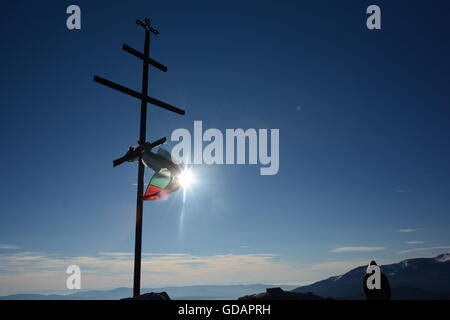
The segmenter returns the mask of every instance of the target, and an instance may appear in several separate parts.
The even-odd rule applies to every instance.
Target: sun
[[[178,176],[178,180],[182,188],[187,188],[193,184],[195,183],[195,178],[191,170],[189,169],[184,169]]]

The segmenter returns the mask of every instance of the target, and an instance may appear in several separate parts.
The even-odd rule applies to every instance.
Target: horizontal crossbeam
[[[147,63],[159,69],[164,72],[167,72],[167,67],[156,61],[150,58],[145,56],[145,55],[138,51],[125,44],[124,44],[122,48],[125,51],[141,59]]]
[[[181,115],[185,115],[185,110],[183,110],[171,105],[154,98],[144,95],[138,92],[108,80],[96,75],[94,77],[94,81],[116,90],[147,102],[162,108],[176,113]]]

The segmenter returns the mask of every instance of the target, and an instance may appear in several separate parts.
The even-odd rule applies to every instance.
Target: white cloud
[[[395,231],[397,232],[404,233],[408,233],[415,232],[424,228],[411,229],[413,228],[404,228],[406,229],[400,229]]]
[[[405,241],[404,243],[409,245],[422,244],[423,244],[423,241]]]
[[[227,254],[203,256],[180,253],[143,253],[142,258],[142,287],[184,286],[188,285],[215,284],[249,284],[254,283],[303,285],[344,273],[355,267],[367,264],[370,259],[343,261],[331,261],[301,266],[289,261],[284,261],[276,254]],[[133,279],[133,254],[129,252],[103,252],[93,256],[62,256],[37,252],[21,252],[12,254],[0,254],[0,295],[41,290],[64,290],[67,278],[66,269],[71,264],[80,266],[82,278],[81,283],[82,289],[106,289],[120,287],[130,287]]]
[[[335,272],[331,275],[335,275],[343,273],[350,271],[350,270],[363,265],[367,265],[370,263],[370,259],[358,259],[360,260],[344,261],[333,261],[325,262],[309,266],[304,269],[309,270],[314,270],[316,271],[321,270],[325,270]]]
[[[450,246],[434,246],[436,247],[421,248],[417,248],[405,250],[398,251],[399,254],[412,253],[412,252],[427,251],[435,250],[450,249]]]
[[[0,244],[0,249],[11,249],[15,250],[20,249],[20,247],[16,245],[4,244]]]
[[[388,248],[384,247],[380,247],[360,246],[352,246],[350,247],[340,247],[332,249],[331,252],[341,253],[342,252],[369,252],[374,251],[385,250]]]

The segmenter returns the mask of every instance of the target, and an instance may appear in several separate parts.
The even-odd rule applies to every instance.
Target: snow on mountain
[[[408,259],[397,263],[380,266],[381,270],[387,277],[391,287],[393,299],[449,299],[450,295],[450,253],[445,253],[433,258],[422,258]],[[337,299],[364,299],[363,284],[363,279],[366,272],[367,266],[361,266],[339,276],[334,276],[324,280],[305,286],[294,289],[295,292],[311,292],[317,295],[336,298]]]
[[[445,253],[440,255],[435,258],[438,262],[445,262],[450,260],[450,253]]]

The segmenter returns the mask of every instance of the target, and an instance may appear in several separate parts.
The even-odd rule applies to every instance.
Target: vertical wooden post
[[[138,173],[137,200],[136,209],[136,219],[135,242],[134,269],[134,276],[133,297],[140,296],[141,261],[142,243],[143,204],[144,182],[144,165],[139,158]],[[139,145],[143,146],[146,142],[147,105],[147,102],[143,99],[141,99],[140,126],[140,132]],[[144,59],[143,63],[142,82],[142,96],[148,96],[148,72],[149,68],[148,64]],[[144,56],[149,58],[150,42],[150,30],[146,29],[145,33]]]

